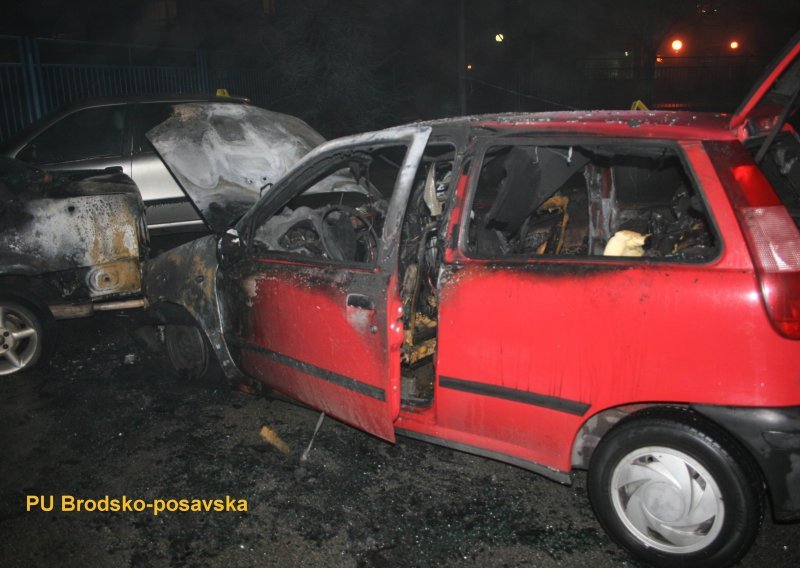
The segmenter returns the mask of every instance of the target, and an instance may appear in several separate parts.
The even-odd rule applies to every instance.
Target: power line
[[[506,88],[496,85],[471,77],[465,77],[470,81],[492,88],[512,94],[541,102],[558,107],[570,110],[577,110],[576,107],[570,106],[550,100],[525,93],[515,90]]]

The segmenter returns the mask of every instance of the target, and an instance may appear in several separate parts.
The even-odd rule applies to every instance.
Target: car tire
[[[591,505],[600,523],[613,540],[641,559],[655,566],[714,567],[731,565],[744,556],[756,537],[763,517],[763,492],[759,473],[753,461],[723,430],[688,411],[654,408],[622,422],[603,438],[591,458],[587,483]]]
[[[51,327],[50,320],[39,311],[32,307],[19,301],[0,297],[0,376],[9,375],[31,369],[44,359],[54,338],[48,333]]]
[[[165,342],[167,357],[175,373],[181,378],[194,381],[209,380],[216,380],[221,373],[216,358],[204,333],[199,327],[191,325],[165,325]]]

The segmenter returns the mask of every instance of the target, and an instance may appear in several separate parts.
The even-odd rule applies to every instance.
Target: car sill
[[[455,450],[476,455],[503,462],[531,471],[565,485],[572,485],[572,479],[569,472],[554,469],[540,464],[504,454],[469,445],[424,434],[400,428],[395,428],[396,434],[449,448]]]

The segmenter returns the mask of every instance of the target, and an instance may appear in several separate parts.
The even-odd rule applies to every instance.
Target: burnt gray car
[[[205,225],[144,135],[148,130],[167,119],[171,115],[174,105],[189,102],[213,102],[236,106],[249,105],[249,99],[203,95],[153,95],[143,96],[83,100],[50,114],[4,144],[0,150],[0,155],[16,159],[48,171],[80,170],[116,168],[132,178],[140,190],[146,209],[146,221],[151,234],[204,231]]]
[[[0,376],[30,368],[53,348],[54,332],[53,319],[88,316],[96,310],[142,307],[142,262],[147,254],[148,229],[145,225],[145,206],[133,181],[115,168],[107,171],[45,172],[13,160],[0,158],[0,339]],[[199,190],[194,201],[209,228],[218,229],[242,214],[312,148],[323,142],[323,137],[298,118],[247,105],[225,102],[197,104],[169,104],[171,130],[162,137],[162,153],[183,166],[177,178]],[[218,149],[219,145],[229,149],[227,153]]]
[[[128,176],[117,172],[96,172],[92,171],[53,173],[45,172],[16,161],[0,157],[0,377],[30,368],[52,351],[55,341],[54,319],[87,316],[95,311],[139,307],[144,304],[141,295],[141,265],[147,253],[148,234],[143,219],[144,207],[137,188]]]

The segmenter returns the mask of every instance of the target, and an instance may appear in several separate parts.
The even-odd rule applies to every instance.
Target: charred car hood
[[[241,216],[279,179],[298,161],[312,149],[324,141],[322,136],[298,118],[248,105],[236,105],[221,103],[189,103],[175,106],[173,114],[168,120],[148,132],[147,136],[187,195],[214,232],[222,232]]]
[[[793,107],[786,112],[789,117],[798,111],[798,100],[796,93],[800,87],[800,33],[797,33],[767,69],[757,82],[731,117],[730,124],[731,130],[735,132],[739,131],[742,139],[757,137],[766,134],[775,124],[787,105],[792,103]]]

